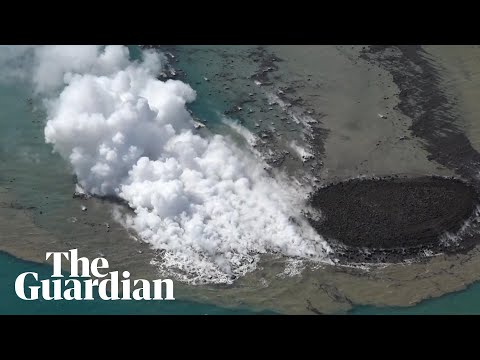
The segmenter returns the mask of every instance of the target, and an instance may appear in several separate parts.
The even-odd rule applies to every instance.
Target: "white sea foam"
[[[75,187],[75,193],[79,195],[87,195],[87,193],[85,191],[80,185],[76,184]]]
[[[257,143],[258,139],[259,140],[257,136],[256,136],[246,128],[240,124],[236,121],[234,121],[225,117],[222,117],[222,122],[227,125],[233,130],[244,138],[250,146],[255,147]]]
[[[305,262],[301,260],[291,258],[286,260],[286,266],[283,272],[277,275],[277,277],[283,278],[288,277],[292,277],[297,276],[301,274],[305,267]]]
[[[446,232],[440,237],[440,241],[443,245],[447,247],[454,246],[458,245],[458,244],[464,236],[470,234],[472,228],[480,222],[480,206],[477,206],[473,215],[464,222],[461,227],[456,233]]]
[[[309,159],[314,157],[314,155],[309,151],[303,147],[299,145],[298,144],[295,140],[292,140],[289,144],[289,145],[293,151],[294,150],[295,152],[300,158],[303,162],[307,161]]]
[[[309,115],[304,114],[304,113],[292,108],[282,100],[279,96],[275,94],[270,92],[265,92],[270,104],[271,103],[277,103],[284,112],[297,124],[301,124],[310,136],[312,132],[312,124],[318,121]]]
[[[120,46],[93,46],[79,47],[45,46],[33,49],[35,65],[32,71],[32,77],[37,93],[47,96],[48,121],[45,128],[45,139],[57,153],[70,162],[77,177],[79,186],[89,194],[117,196],[127,201],[136,214],[122,216],[123,223],[154,248],[162,250],[163,258],[155,263],[162,269],[169,272],[178,279],[192,283],[230,283],[235,278],[255,269],[261,254],[270,253],[317,261],[329,261],[327,255],[331,250],[322,238],[302,219],[301,212],[304,200],[295,188],[269,176],[256,158],[236,147],[228,138],[218,135],[205,138],[194,132],[195,124],[185,105],[195,100],[196,92],[188,85],[176,80],[159,81],[156,77],[165,58],[150,52],[144,52],[144,62],[129,62],[127,48]]]

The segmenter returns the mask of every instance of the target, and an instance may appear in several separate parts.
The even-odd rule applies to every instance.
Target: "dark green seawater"
[[[63,161],[56,155],[51,153],[51,147],[43,142],[44,115],[40,111],[32,112],[25,100],[31,96],[31,91],[18,84],[0,85],[0,186],[11,188],[11,192],[24,206],[36,206],[46,214],[57,209],[59,213],[67,199],[71,197],[73,183],[69,170]],[[52,266],[21,260],[0,251],[0,314],[212,314],[259,314],[248,309],[230,309],[178,299],[174,301],[26,301],[17,298],[14,289],[15,278],[21,273],[29,271],[37,272],[40,279],[50,278]],[[415,306],[405,308],[360,306],[353,309],[349,314],[480,314],[480,283],[471,286],[466,290],[423,302]],[[191,107],[197,116],[218,123],[218,114],[225,109],[224,101],[218,96],[209,96],[208,82],[203,80],[203,75],[196,70],[194,61],[181,63],[187,72],[187,80],[198,93],[198,101]],[[49,195],[48,203],[45,199],[45,193]],[[0,231],[15,231],[11,228]]]

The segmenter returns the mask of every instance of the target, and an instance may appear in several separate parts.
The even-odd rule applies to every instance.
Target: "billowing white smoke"
[[[268,176],[253,157],[234,146],[230,140],[220,135],[204,138],[195,133],[193,120],[184,105],[195,100],[195,91],[180,81],[160,81],[155,78],[163,59],[154,53],[145,53],[143,63],[129,61],[127,48],[119,46],[95,47],[47,47],[35,48],[36,67],[33,76],[38,92],[44,93],[57,88],[59,83],[65,83],[60,95],[47,101],[48,119],[45,129],[46,142],[53,144],[54,150],[70,161],[82,188],[92,194],[117,196],[127,201],[136,214],[125,219],[125,223],[155,248],[164,250],[164,257],[158,266],[173,273],[177,278],[194,283],[215,282],[229,283],[236,277],[254,269],[261,254],[271,252],[294,257],[323,260],[329,249],[321,237],[301,220],[300,211],[302,204],[297,191]]]

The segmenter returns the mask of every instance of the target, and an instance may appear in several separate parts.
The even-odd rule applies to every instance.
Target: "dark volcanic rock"
[[[437,177],[399,178],[391,177],[387,179],[355,179],[327,186],[316,191],[310,198],[311,205],[322,212],[322,218],[317,220],[310,219],[310,223],[322,236],[335,241],[349,248],[359,248],[379,249],[359,254],[358,252],[345,254],[345,259],[354,262],[371,262],[399,260],[412,256],[415,251],[428,249],[441,251],[440,236],[446,232],[457,233],[466,220],[474,214],[478,201],[478,194],[472,186],[460,180]]]
[[[397,46],[375,45],[363,50],[361,57],[376,64],[390,72],[396,85],[400,88],[398,109],[412,119],[411,131],[413,135],[426,140],[424,147],[430,153],[429,158],[453,170],[462,177],[472,181],[473,185],[480,190],[480,184],[477,177],[480,166],[480,153],[475,150],[469,139],[464,132],[462,124],[461,111],[458,111],[456,102],[445,90],[442,85],[441,67],[431,61],[431,56],[420,46],[407,45]]]

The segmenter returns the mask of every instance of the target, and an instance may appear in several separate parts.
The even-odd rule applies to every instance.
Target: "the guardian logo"
[[[38,272],[25,272],[18,276],[15,282],[15,292],[20,299],[27,300],[94,300],[94,293],[98,293],[99,298],[103,300],[175,300],[173,281],[169,279],[153,280],[152,284],[144,279],[133,280],[133,287],[129,271],[123,271],[121,280],[118,271],[109,272],[104,271],[110,267],[106,258],[96,258],[91,261],[84,257],[78,258],[77,248],[66,252],[46,252],[46,259],[53,258],[53,273],[50,279],[39,280]],[[66,280],[61,270],[62,256],[70,262],[70,276]],[[26,286],[27,281],[35,284]],[[81,265],[81,271],[79,274],[79,265]],[[98,292],[93,291],[98,287]]]

